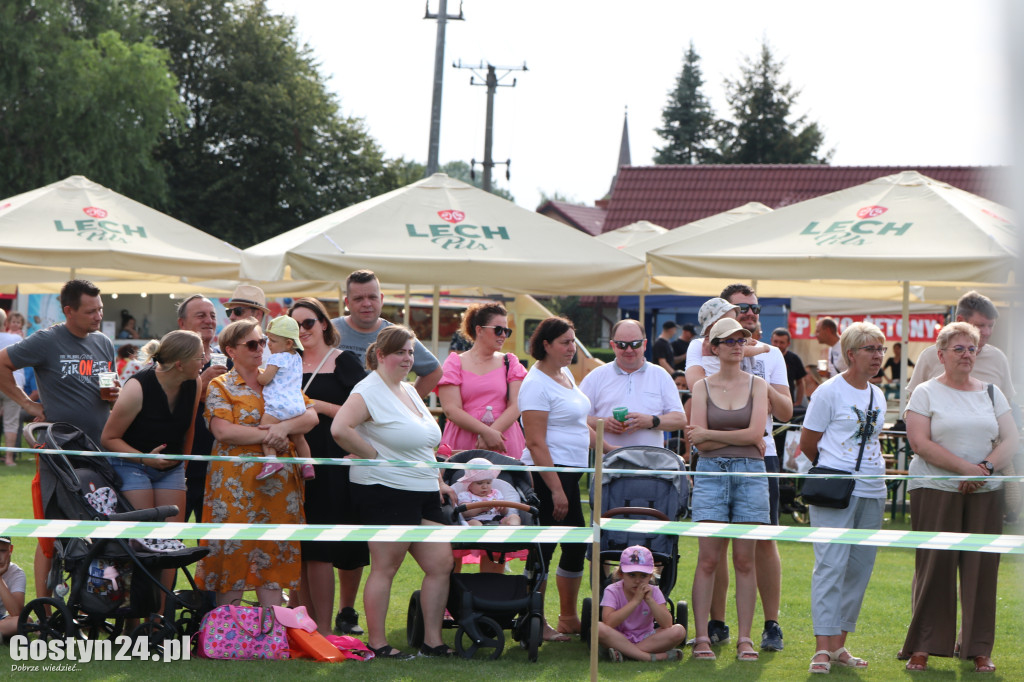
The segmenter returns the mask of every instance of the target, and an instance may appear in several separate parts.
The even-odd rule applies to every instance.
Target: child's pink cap
[[[620,569],[621,573],[640,572],[651,574],[654,572],[654,563],[653,556],[650,550],[642,546],[632,546],[625,549],[622,553],[620,560]]]

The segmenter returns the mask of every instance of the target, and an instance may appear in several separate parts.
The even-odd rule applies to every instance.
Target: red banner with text
[[[897,314],[890,315],[829,315],[839,323],[840,334],[847,326],[855,322],[865,321],[877,325],[882,331],[888,341],[899,341],[902,336],[902,316]],[[909,341],[934,343],[939,330],[945,325],[945,316],[941,314],[910,314]],[[814,339],[811,322],[811,315],[789,312],[789,330],[793,339]],[[827,317],[820,315],[815,318]]]

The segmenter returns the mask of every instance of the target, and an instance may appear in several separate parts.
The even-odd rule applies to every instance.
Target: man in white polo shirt
[[[669,374],[645,359],[646,338],[644,331],[636,320],[626,319],[618,322],[612,327],[610,345],[615,355],[615,361],[597,368],[588,374],[580,384],[580,389],[590,400],[592,408],[588,420],[593,427],[599,417],[605,419],[605,442],[612,448],[641,445],[664,447],[664,432],[681,430],[687,425],[677,387]],[[615,407],[625,407],[629,410],[624,421],[616,420],[612,414]]]

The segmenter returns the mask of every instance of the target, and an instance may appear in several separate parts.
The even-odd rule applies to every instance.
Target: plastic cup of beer
[[[824,373],[828,371],[828,360],[822,359],[817,361],[817,368],[820,373]]]
[[[220,353],[212,353],[210,362],[211,366],[227,366],[227,355]]]
[[[615,420],[625,423],[629,412],[629,407],[614,407],[612,413]]]
[[[103,372],[98,374],[98,381],[102,400],[111,400],[114,396],[114,390],[118,376],[116,372]]]

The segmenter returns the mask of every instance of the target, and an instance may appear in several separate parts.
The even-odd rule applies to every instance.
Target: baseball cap
[[[299,338],[299,328],[297,322],[292,318],[286,315],[282,315],[272,320],[268,326],[267,333],[293,340],[297,350],[304,350]]]
[[[700,308],[698,314],[698,324],[700,325],[702,334],[706,334],[711,324],[719,319],[724,314],[739,307],[721,298],[712,298],[705,302]]]
[[[12,541],[10,536],[0,536],[0,543],[3,543],[12,544]]]
[[[709,340],[722,339],[726,338],[737,332],[743,332],[744,336],[748,338],[752,336],[751,332],[743,327],[737,320],[730,318],[725,318],[717,321],[710,327],[708,336]]]
[[[622,551],[620,562],[620,569],[621,573],[640,572],[650,574],[654,573],[654,563],[653,556],[650,550],[642,546],[631,546]]]

